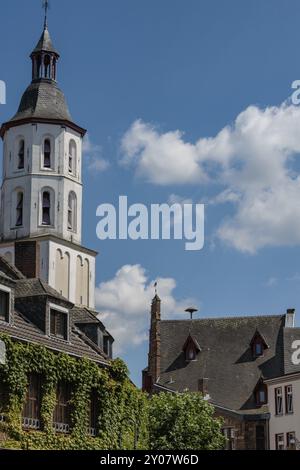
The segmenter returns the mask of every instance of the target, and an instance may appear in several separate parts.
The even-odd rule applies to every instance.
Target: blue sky
[[[100,252],[97,264],[97,304],[116,336],[116,348],[129,365],[134,380],[138,383],[147,360],[147,332],[153,281],[158,279],[164,317],[177,317],[192,301],[200,308],[199,316],[247,315],[284,312],[289,307],[300,309],[300,267],[299,263],[300,217],[297,156],[300,150],[299,109],[285,102],[291,94],[291,83],[300,77],[298,54],[300,3],[296,0],[187,0],[88,0],[84,2],[65,0],[52,0],[49,16],[49,27],[54,44],[61,54],[58,83],[65,93],[74,121],[89,130],[84,158],[84,244]],[[122,194],[127,195],[130,203],[162,203],[174,198],[206,203],[205,248],[199,252],[186,252],[182,241],[99,241],[96,236],[96,207],[102,203],[115,203]],[[31,68],[28,56],[40,36],[42,27],[42,10],[40,0],[2,2],[0,38],[1,49],[0,78],[7,83],[7,106],[0,106],[0,120],[5,121],[15,113],[22,93],[30,81]],[[179,168],[183,160],[186,172]],[[137,149],[134,155],[130,153],[130,148]],[[193,175],[193,166],[200,172]]]

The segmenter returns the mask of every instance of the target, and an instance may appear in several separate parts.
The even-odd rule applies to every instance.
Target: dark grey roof
[[[95,324],[102,324],[98,318],[97,317],[98,312],[95,312],[90,309],[86,307],[79,307],[76,304],[72,310],[74,317],[74,323]]]
[[[72,121],[64,95],[55,82],[48,80],[42,79],[38,81],[32,82],[26,90],[22,97],[17,114],[8,122],[13,122],[25,119],[48,119],[55,120]]]
[[[0,332],[8,335],[16,340],[32,343],[44,346],[49,349],[78,357],[85,357],[97,362],[108,364],[105,356],[96,345],[93,345],[82,333],[78,334],[77,329],[72,327],[69,341],[64,341],[57,338],[51,337],[48,336],[35,325],[16,310],[14,314],[13,324],[0,323]]]
[[[160,321],[161,347],[161,373],[158,383],[162,386],[180,391],[187,389],[191,391],[199,391],[199,380],[204,378],[208,379],[208,392],[213,402],[233,410],[250,410],[256,408],[253,392],[260,379],[275,377],[283,373],[283,329],[285,318],[284,314],[276,316],[267,316],[218,318],[193,320],[192,325],[190,320],[166,321]],[[186,362],[182,348],[190,332],[201,346],[201,351],[197,356],[197,361]],[[269,348],[265,350],[263,357],[253,359],[250,344],[256,329],[265,338]]]
[[[0,269],[2,273],[3,273],[10,278],[10,279],[15,280],[25,279],[25,276],[13,265],[7,261],[5,257],[1,256],[0,257]]]
[[[58,56],[59,56],[58,52],[57,52],[52,43],[52,41],[47,26],[45,26],[45,28],[41,36],[37,45],[33,51],[32,54],[34,54],[40,52],[50,52],[54,53]]]
[[[68,299],[64,297],[60,294],[53,288],[49,286],[46,282],[40,279],[24,279],[18,281],[16,285],[15,292],[15,298],[23,298],[37,296],[48,296],[59,299],[59,300],[69,304],[73,305]]]

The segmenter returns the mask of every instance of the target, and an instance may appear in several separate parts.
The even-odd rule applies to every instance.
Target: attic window
[[[10,296],[9,292],[7,292],[0,290],[0,321],[4,322],[8,322],[9,321],[10,301]]]
[[[195,347],[191,344],[186,350],[186,360],[189,361],[194,361],[196,358],[196,351]]]
[[[66,340],[68,339],[68,314],[52,309],[50,311],[50,334],[55,337]]]
[[[185,355],[185,358],[188,362],[197,360],[197,355],[201,350],[201,349],[196,339],[191,336],[191,334],[190,333],[183,347],[183,351]]]
[[[106,355],[111,359],[112,359],[113,353],[113,349],[112,345],[113,341],[112,340],[109,336],[105,335],[103,339],[103,349]]]
[[[268,399],[267,398],[267,387],[264,383],[260,382],[256,388],[255,393],[256,402],[257,406],[261,406],[267,403]]]
[[[264,350],[269,348],[269,347],[264,338],[259,332],[257,329],[252,339],[250,344],[252,351],[253,358],[257,358],[263,356],[264,352]]]

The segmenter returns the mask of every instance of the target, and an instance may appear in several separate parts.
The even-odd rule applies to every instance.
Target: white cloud
[[[104,321],[105,325],[115,338],[116,342],[115,353],[119,353],[132,348],[148,340],[148,333],[150,322],[150,309],[151,301],[154,295],[154,290],[153,286],[155,281],[149,279],[145,270],[141,265],[124,265],[116,274],[113,279],[102,283],[96,289],[96,302],[97,308],[101,313],[99,318]],[[163,318],[173,317],[182,314],[186,318],[184,311],[193,301],[190,299],[179,301],[174,298],[174,291],[176,287],[176,281],[172,278],[158,278],[158,284],[159,294],[162,300],[162,312]]]
[[[271,277],[267,280],[266,285],[268,287],[274,287],[276,284],[277,286],[278,280],[276,277]]]
[[[195,144],[185,142],[180,131],[161,133],[151,125],[137,120],[123,137],[122,146],[124,154],[123,163],[127,165],[135,165],[137,176],[145,178],[150,182],[161,185],[176,184],[211,184],[217,191],[220,186],[223,188],[220,194],[216,193],[210,202],[215,204],[228,203],[233,205],[235,212],[221,223],[217,231],[217,236],[226,243],[243,252],[254,253],[259,249],[267,246],[298,245],[300,241],[300,177],[294,166],[300,150],[300,134],[299,130],[300,108],[284,102],[281,106],[262,109],[251,105],[237,117],[233,125],[225,127],[213,138],[200,138]]]
[[[96,173],[106,171],[109,166],[109,162],[102,157],[102,147],[99,145],[93,143],[90,138],[89,134],[87,134],[84,139],[83,144],[83,152],[88,169]]]
[[[149,182],[162,185],[173,184],[183,184],[191,182],[195,183],[201,179],[203,175],[197,161],[197,150],[194,145],[184,142],[182,133],[178,131],[161,134],[151,125],[138,120],[131,127],[122,140],[122,150],[124,155],[121,161],[124,165],[128,166],[132,164],[136,164],[137,175],[144,178]]]

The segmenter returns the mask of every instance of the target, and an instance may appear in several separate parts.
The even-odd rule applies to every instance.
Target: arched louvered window
[[[49,55],[46,55],[44,59],[44,72],[45,78],[51,79],[51,60]]]
[[[75,175],[76,171],[76,167],[77,151],[76,144],[74,140],[71,140],[69,144],[69,164],[68,162],[69,168],[69,173]]]
[[[18,152],[18,169],[24,169],[25,155],[25,143],[24,139],[22,139],[19,141]]]
[[[49,191],[43,191],[42,196],[42,225],[51,225],[51,196]]]
[[[51,142],[49,138],[47,138],[44,140],[43,151],[43,167],[46,168],[51,168]]]
[[[77,199],[76,195],[73,191],[69,193],[68,202],[68,230],[75,232],[77,231]]]
[[[19,227],[23,225],[23,213],[24,197],[23,192],[18,192],[17,194],[16,213],[16,226]]]

